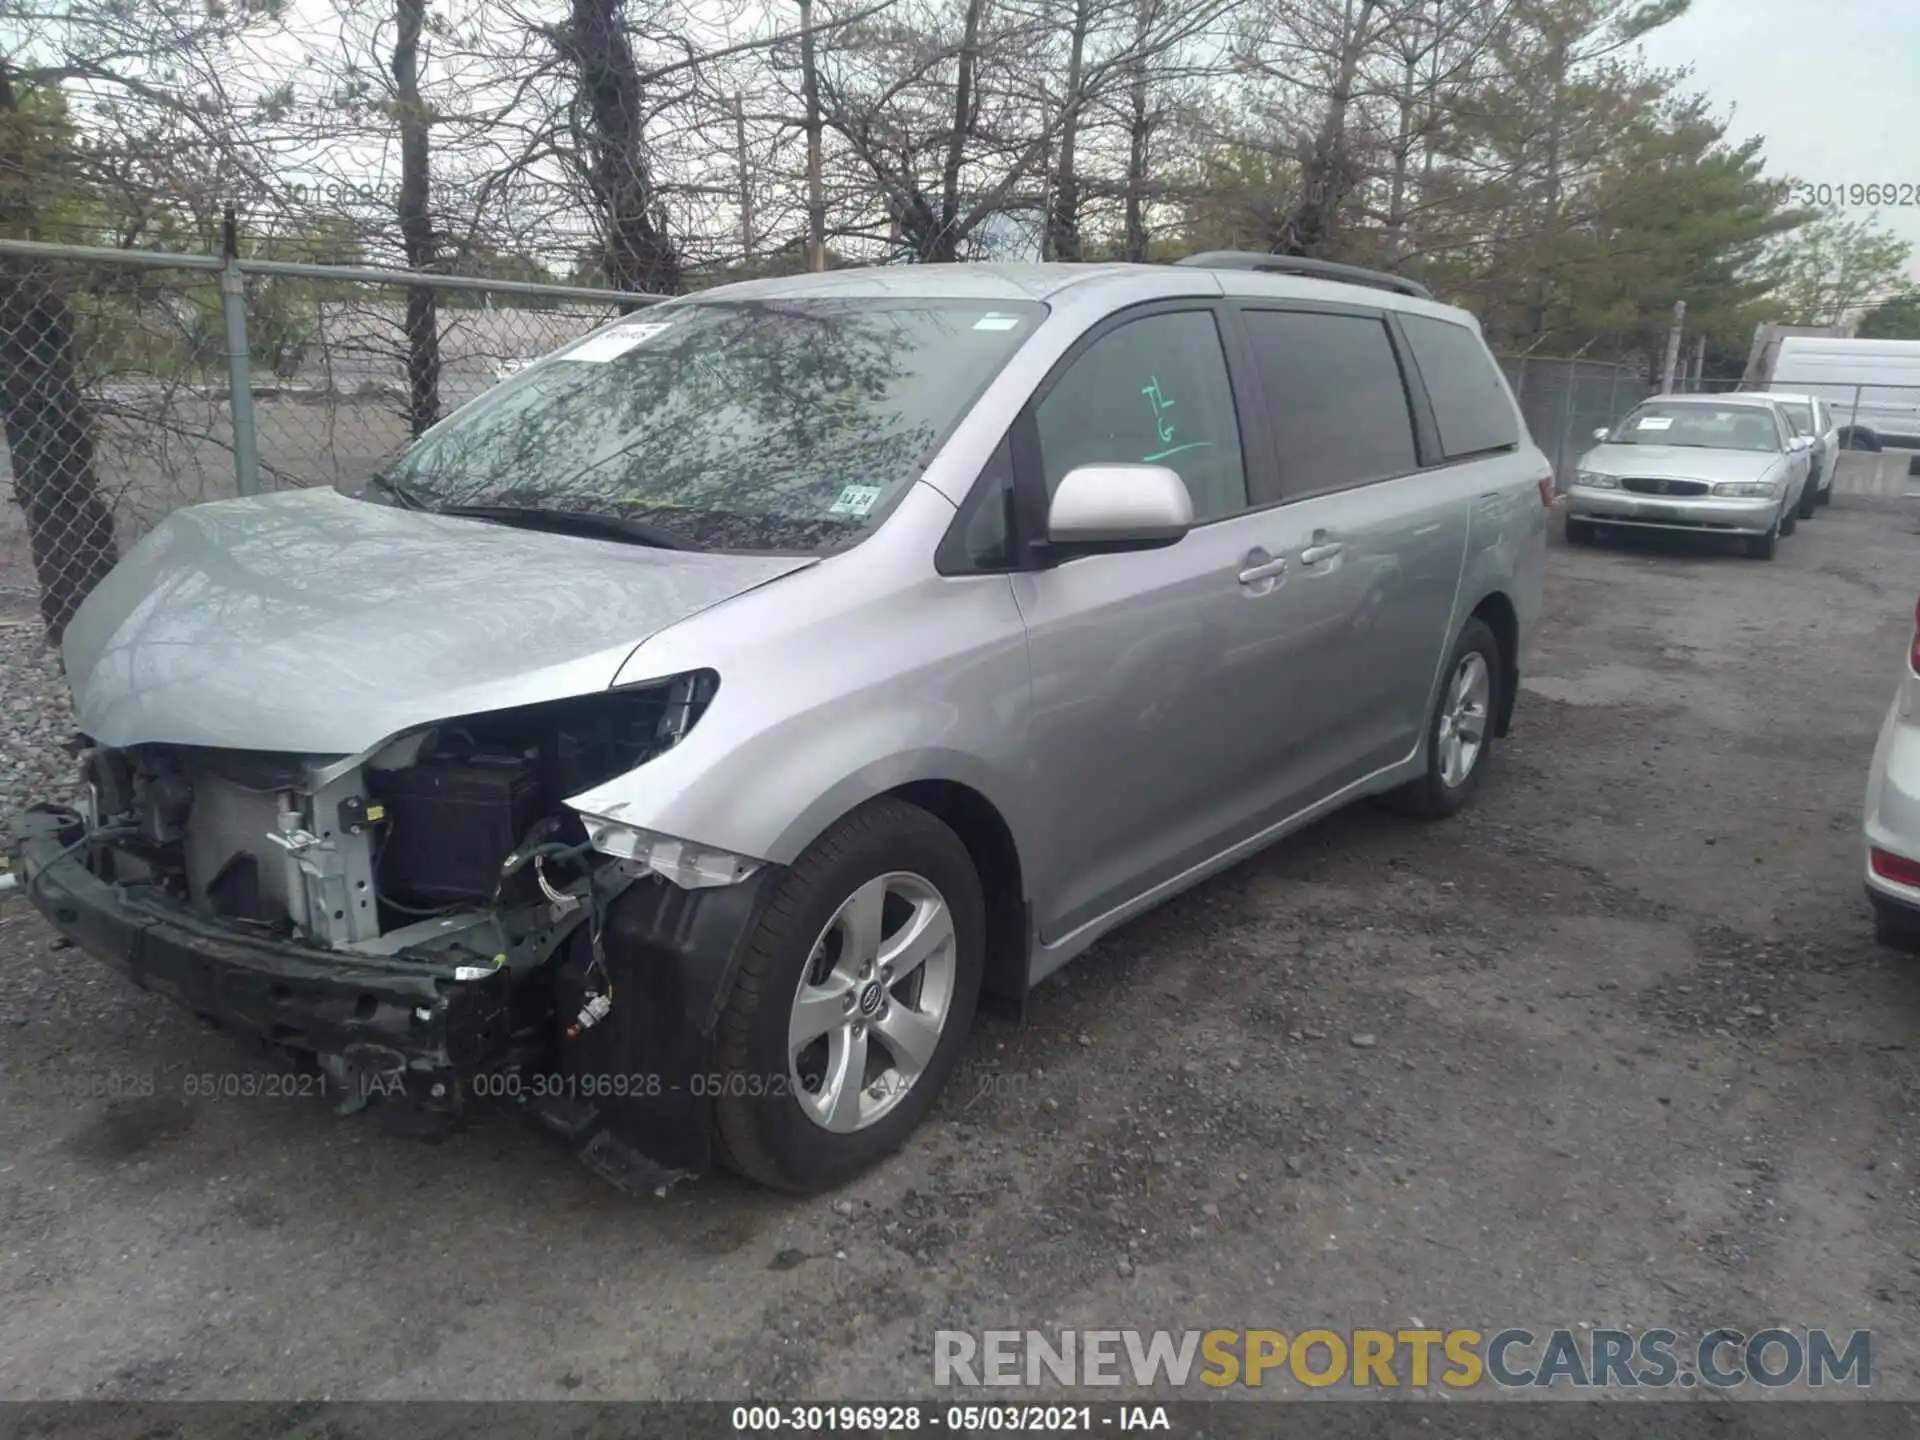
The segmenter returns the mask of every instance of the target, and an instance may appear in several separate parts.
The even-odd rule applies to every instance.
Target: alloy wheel
[[[1450,788],[1456,788],[1467,780],[1483,751],[1489,718],[1492,687],[1490,669],[1484,656],[1476,650],[1464,654],[1448,685],[1437,737],[1441,780]]]
[[[951,1010],[957,975],[957,944],[952,912],[939,890],[919,875],[895,871],[864,882],[841,904],[815,941],[794,998],[788,1030],[789,1081],[802,1110],[815,1124],[838,1134],[862,1130],[880,1121],[900,1103],[933,1058]]]

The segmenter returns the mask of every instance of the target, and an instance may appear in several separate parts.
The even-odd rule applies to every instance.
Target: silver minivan
[[[18,885],[67,937],[218,1024],[261,1039],[412,1132],[451,1126],[475,1100],[514,1100],[569,1137],[587,1163],[623,1186],[652,1188],[720,1161],[763,1183],[803,1193],[837,1185],[900,1144],[935,1101],[983,1000],[1009,1005],[1112,928],[1344,803],[1378,794],[1417,816],[1444,817],[1470,800],[1509,721],[1540,597],[1551,475],[1471,317],[1392,277],[1269,257],[1209,256],[1181,266],[914,266],[752,282],[671,301],[619,320],[509,378],[438,425],[359,495],[304,489],[176,511],[138,544],[78,611],[63,647],[83,734],[78,803],[39,806],[15,826]]]

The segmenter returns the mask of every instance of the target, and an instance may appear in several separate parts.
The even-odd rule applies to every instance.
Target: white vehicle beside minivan
[[[1873,912],[1876,940],[1883,945],[1906,951],[1920,951],[1920,606],[1916,606],[1915,628],[1909,647],[1906,665],[1882,724],[1870,764],[1863,819],[1865,890]]]
[[[1770,392],[1818,397],[1830,405],[1838,424],[1839,443],[1843,448],[1876,451],[1889,447],[1920,449],[1920,341],[1837,338],[1820,336],[1786,336],[1767,384]]]

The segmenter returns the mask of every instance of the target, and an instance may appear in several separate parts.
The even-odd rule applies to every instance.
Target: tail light
[[[1543,507],[1551,507],[1558,493],[1556,477],[1552,470],[1548,469],[1538,477],[1537,483]],[[1920,614],[1920,607],[1917,607],[1917,614]]]
[[[1870,850],[1870,862],[1873,873],[1881,878],[1900,884],[1920,888],[1920,863],[1875,847]]]
[[[1914,634],[1910,643],[1909,661],[1910,669],[1915,675],[1920,675],[1920,602],[1916,602]]]

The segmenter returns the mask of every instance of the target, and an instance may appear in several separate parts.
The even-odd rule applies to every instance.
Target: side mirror
[[[1794,452],[1801,452],[1812,448],[1814,442],[1812,437],[1804,435],[1794,435],[1789,442],[1789,449]]]
[[[1049,550],[1061,555],[1160,548],[1178,542],[1194,524],[1191,497],[1178,473],[1164,465],[1104,463],[1079,466],[1064,475],[1050,503],[1046,537]]]
[[[1611,434],[1611,430],[1607,427],[1598,427],[1592,433],[1592,438],[1597,441],[1606,441]]]

